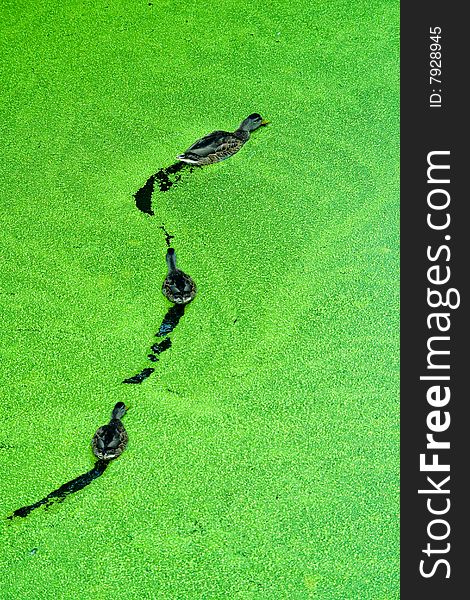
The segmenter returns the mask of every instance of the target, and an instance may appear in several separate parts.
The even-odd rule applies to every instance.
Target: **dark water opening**
[[[179,321],[184,314],[185,306],[183,305],[173,305],[168,311],[165,316],[155,337],[163,337],[167,335],[173,331],[177,325]]]
[[[152,216],[155,214],[152,208],[152,197],[156,183],[161,192],[166,192],[180,180],[182,175],[180,172],[186,170],[191,173],[195,168],[179,161],[167,167],[161,169],[149,177],[145,184],[134,194],[135,203],[137,208],[141,211]]]
[[[139,373],[131,377],[124,380],[123,379],[123,383],[130,384],[139,384],[146,379],[154,372],[154,368],[145,368]]]
[[[152,216],[154,215],[151,205],[151,200],[154,188],[155,176],[156,175],[152,175],[147,181],[134,195],[136,206],[139,210],[143,212]]]
[[[170,247],[171,245],[171,240],[174,239],[175,236],[170,234],[166,229],[164,224],[163,224],[158,228],[163,230],[165,236],[165,240],[167,247]]]
[[[149,353],[148,358],[154,362],[158,360],[157,356],[163,352],[171,347],[171,341],[169,338],[165,338],[161,342],[151,345],[151,349],[154,354],[150,354]]]
[[[155,178],[158,184],[160,191],[164,192],[167,191],[181,179],[181,175],[180,173],[183,169],[190,170],[187,164],[179,161],[168,167],[161,169],[155,174]],[[169,176],[177,175],[173,178]]]
[[[67,496],[84,488],[104,473],[110,461],[97,460],[93,469],[66,483],[46,496],[46,497],[33,504],[15,510],[7,519],[12,520],[17,517],[25,517],[37,508],[43,505],[48,507],[55,503],[63,502]]]
[[[164,337],[163,341],[153,344],[150,348],[152,353],[147,356],[148,359],[153,362],[157,362],[159,355],[170,348],[172,344],[170,338],[166,337],[174,330],[184,313],[185,305],[173,305],[168,311],[164,317],[158,331],[155,335],[157,337]],[[139,373],[131,377],[124,380],[123,383],[130,384],[139,384],[150,376],[155,370],[154,368],[145,368]]]

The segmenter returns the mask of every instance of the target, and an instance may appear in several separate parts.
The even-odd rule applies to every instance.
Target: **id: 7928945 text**
[[[431,86],[431,90],[429,98],[429,103],[430,107],[435,107],[440,108],[442,104],[442,81],[441,77],[442,73],[442,47],[440,43],[441,37],[441,27],[430,27],[429,34],[430,41],[429,50],[429,85]]]

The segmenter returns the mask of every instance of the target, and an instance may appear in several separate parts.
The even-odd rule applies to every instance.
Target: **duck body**
[[[121,420],[126,412],[126,408],[123,402],[118,402],[114,408],[109,423],[99,428],[94,435],[92,442],[92,448],[93,452],[98,459],[108,461],[116,458],[122,454],[126,447],[128,442],[128,435]]]
[[[197,290],[196,285],[191,277],[176,267],[176,256],[174,248],[169,248],[166,257],[168,272],[162,286],[162,293],[172,302],[176,304],[187,304],[195,297]]]
[[[185,163],[193,165],[202,166],[222,161],[238,152],[250,137],[250,133],[263,125],[269,124],[259,114],[253,113],[242,122],[237,130],[230,132],[218,130],[211,133],[199,139],[183,153],[177,156],[177,159]]]

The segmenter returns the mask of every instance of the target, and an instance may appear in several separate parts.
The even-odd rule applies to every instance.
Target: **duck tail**
[[[179,155],[176,158],[182,162],[189,164],[197,164],[200,158],[196,155],[194,155],[190,153],[183,153]]]

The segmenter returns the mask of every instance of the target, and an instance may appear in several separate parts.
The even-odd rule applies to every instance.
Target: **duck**
[[[174,248],[169,247],[166,256],[166,261],[168,269],[168,273],[162,285],[162,292],[172,303],[181,305],[189,303],[195,297],[197,289],[195,283],[191,277],[176,267],[176,254]]]
[[[269,122],[261,117],[258,113],[253,113],[243,120],[240,125],[234,132],[230,132],[217,130],[199,139],[184,152],[175,157],[182,162],[191,165],[202,166],[222,161],[232,156],[239,151],[244,144],[249,140],[251,133],[260,127],[268,124]]]
[[[126,447],[128,442],[128,435],[121,420],[128,410],[123,402],[118,402],[114,407],[109,423],[100,427],[96,432],[92,440],[92,449],[95,456],[101,460],[108,461],[116,458],[122,454]]]

